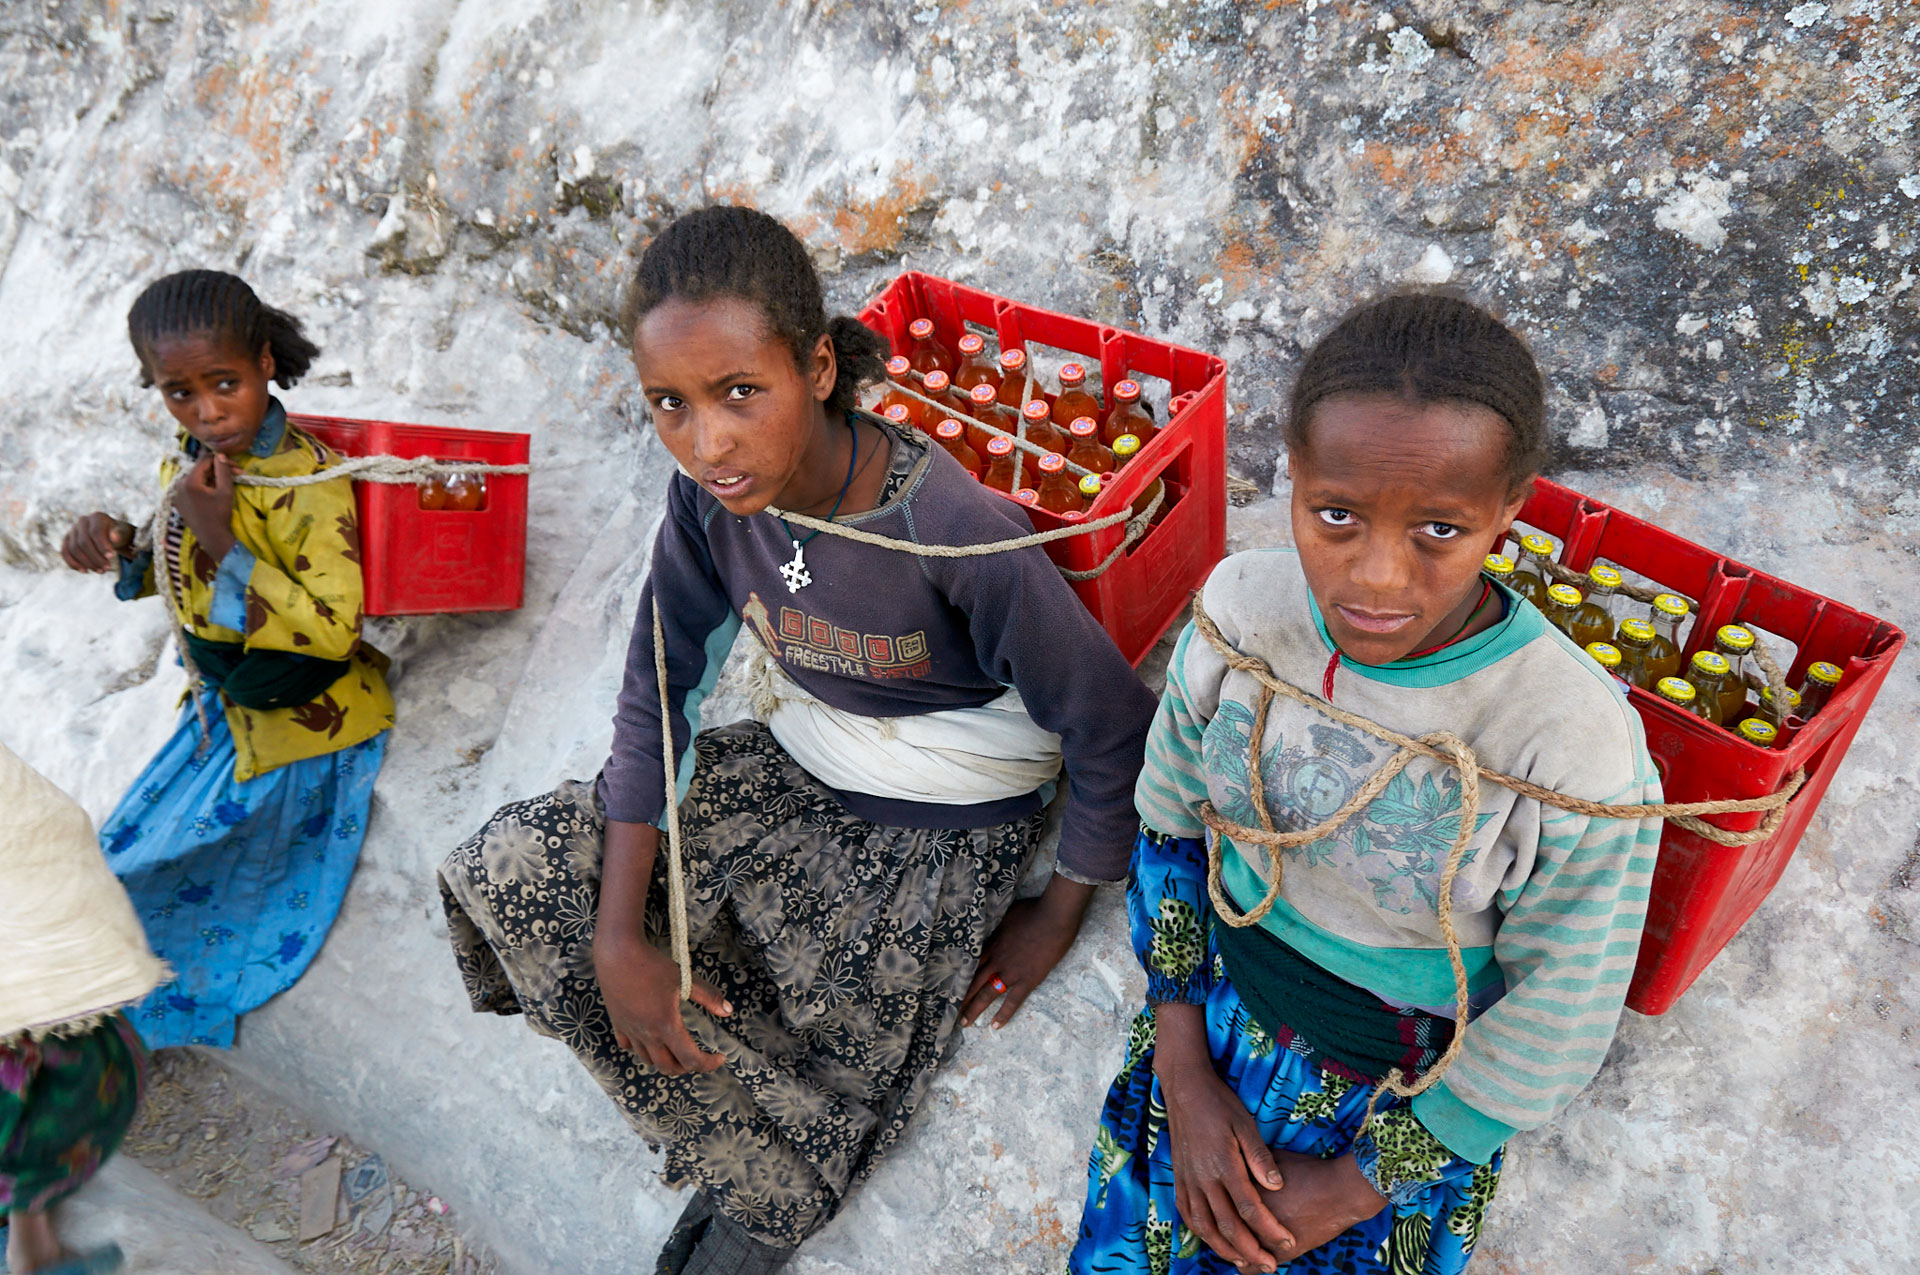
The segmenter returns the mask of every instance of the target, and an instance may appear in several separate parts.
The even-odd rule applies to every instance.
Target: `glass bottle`
[[[1547,537],[1535,533],[1524,536],[1521,541],[1521,557],[1515,573],[1508,582],[1514,590],[1543,611],[1548,603],[1547,591],[1551,581],[1551,572],[1549,568],[1554,550],[1553,542]]]
[[[1086,507],[1090,510],[1097,499],[1102,488],[1102,477],[1097,474],[1089,474],[1081,477],[1077,484],[1079,492]]]
[[[896,404],[906,405],[910,412],[917,412],[918,402],[907,394],[902,387],[908,383],[911,371],[911,364],[905,356],[894,356],[886,362],[886,375],[890,383],[886,392],[875,407],[876,413],[884,416],[888,408]]]
[[[978,453],[968,443],[965,429],[960,421],[949,418],[938,425],[935,431],[935,438],[959,464],[977,479],[980,475],[982,462]]]
[[[1746,661],[1755,644],[1755,637],[1749,629],[1736,623],[1720,626],[1715,635],[1714,650],[1726,658],[1730,666],[1730,672],[1721,689],[1722,723],[1737,723],[1745,714],[1748,692]]]
[[[904,431],[917,426],[917,419],[913,409],[906,404],[896,403],[887,407],[881,415],[898,429]]]
[[[1584,649],[1589,656],[1604,669],[1615,677],[1619,677],[1623,657],[1619,648],[1607,642],[1596,641],[1586,645]]]
[[[979,334],[970,332],[961,337],[958,343],[959,366],[951,376],[956,392],[967,395],[977,385],[990,383],[997,391],[1000,379],[993,360],[985,353],[985,341]]]
[[[1702,716],[1718,725],[1727,725],[1722,703],[1722,692],[1731,667],[1726,658],[1715,651],[1704,650],[1694,653],[1686,679],[1695,687]]]
[[[1045,400],[1036,398],[1028,403],[1022,412],[1025,422],[1025,439],[1064,457],[1069,447],[1068,439],[1051,423],[1051,410]]]
[[[1123,435],[1133,435],[1143,447],[1157,432],[1155,422],[1142,405],[1142,388],[1138,382],[1128,378],[1117,382],[1112,390],[1113,405],[1102,426],[1101,442],[1110,448]]]
[[[1551,584],[1547,590],[1546,618],[1557,628],[1571,638],[1573,617],[1582,603],[1582,596],[1578,588],[1565,584]]]
[[[1036,489],[1028,487],[1023,487],[1013,493],[1013,497],[1018,503],[1030,507],[1037,507],[1038,493]]]
[[[447,476],[439,474],[435,474],[417,486],[419,509],[439,512],[448,508],[450,499]]]
[[[985,456],[988,443],[996,435],[979,422],[998,424],[1001,418],[997,402],[997,387],[983,383],[973,387],[969,392],[969,416],[973,418],[966,425],[969,444],[978,452]]]
[[[1076,485],[1067,472],[1065,458],[1057,453],[1050,453],[1039,458],[1035,466],[1039,473],[1038,507],[1060,515],[1084,510],[1084,505]]]
[[[1759,717],[1750,717],[1738,724],[1737,733],[1748,742],[1762,748],[1776,747],[1779,739],[1779,731],[1773,724]]]
[[[1137,436],[1130,434],[1124,434],[1115,438],[1109,445],[1114,456],[1116,470],[1124,467],[1140,451],[1142,444]]]
[[[987,486],[1009,494],[1013,492],[1014,465],[1013,461],[1014,443],[1009,437],[993,437],[987,444],[987,460],[981,481]]]
[[[1818,713],[1838,686],[1843,676],[1842,668],[1828,662],[1820,661],[1809,664],[1800,692],[1801,705],[1797,712],[1804,719],[1810,719]]]
[[[1709,708],[1700,701],[1698,694],[1692,683],[1678,677],[1662,677],[1655,683],[1655,692],[1662,699],[1691,714],[1705,718],[1709,715]]]
[[[1488,554],[1483,563],[1483,572],[1498,582],[1511,587],[1516,566],[1513,560],[1504,554]]]
[[[1643,689],[1651,689],[1652,682],[1647,664],[1647,657],[1655,637],[1651,623],[1641,619],[1632,618],[1622,622],[1615,643],[1622,653],[1622,661],[1618,674],[1622,680]]]
[[[1024,350],[1015,348],[1002,351],[999,360],[1001,378],[997,389],[997,401],[1003,406],[1019,413],[1025,405],[1028,373],[1027,356]]]
[[[1582,602],[1573,615],[1569,627],[1569,632],[1575,642],[1583,647],[1592,642],[1605,642],[1613,636],[1616,624],[1611,607],[1611,598],[1623,582],[1621,572],[1609,565],[1597,562],[1588,571],[1588,587]]]
[[[1117,465],[1113,452],[1098,441],[1098,422],[1092,416],[1083,416],[1072,421],[1069,427],[1070,445],[1066,457],[1069,462],[1098,474],[1111,473]]]
[[[947,373],[937,369],[926,374],[922,383],[922,391],[926,397],[944,405],[959,407],[963,405],[950,395],[950,379]],[[923,410],[921,416],[922,428],[933,430],[942,418],[937,409],[922,404]]]
[[[485,509],[487,489],[485,475],[471,473],[456,473],[449,477],[446,484],[448,495],[447,509],[466,512],[477,512]]]
[[[914,321],[909,325],[908,334],[912,342],[908,356],[912,369],[923,374],[936,370],[942,371],[950,377],[956,366],[953,353],[934,337],[934,325],[931,319],[923,318]]]
[[[1077,362],[1069,362],[1062,365],[1058,374],[1061,389],[1053,404],[1052,417],[1054,423],[1064,429],[1081,417],[1093,418],[1096,423],[1104,408],[1099,398],[1085,388],[1086,372],[1085,366]]]
[[[1679,627],[1690,613],[1690,605],[1685,598],[1668,592],[1657,595],[1652,606],[1649,619],[1655,631],[1655,641],[1649,653],[1648,666],[1653,680],[1677,675],[1682,667]]]
[[[1762,687],[1759,693],[1759,713],[1767,720],[1771,721],[1777,729],[1784,729],[1788,718],[1800,715],[1802,704],[1802,698],[1799,692],[1791,689],[1787,689],[1787,714],[1783,717],[1775,703],[1772,688],[1769,684]]]

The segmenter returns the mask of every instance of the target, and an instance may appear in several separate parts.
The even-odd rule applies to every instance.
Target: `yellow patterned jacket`
[[[360,640],[364,589],[356,505],[350,479],[286,488],[235,485],[232,530],[238,545],[252,556],[244,586],[244,629],[214,623],[222,565],[201,548],[191,529],[181,529],[176,594],[179,615],[190,632],[209,641],[243,643],[246,649],[288,652],[330,660],[350,660],[350,667],[324,693],[306,704],[284,709],[244,709],[218,696],[236,745],[235,779],[242,782],[299,760],[329,754],[375,736],[393,725],[395,707],[384,676],[387,658]],[[289,424],[276,400],[263,424],[256,453],[232,459],[237,472],[272,477],[307,475],[337,462],[338,457],[312,436]],[[125,598],[154,592],[154,564],[149,560],[127,564],[138,584],[120,591]],[[184,469],[187,435],[181,433],[182,453],[164,461],[159,475],[165,490]]]

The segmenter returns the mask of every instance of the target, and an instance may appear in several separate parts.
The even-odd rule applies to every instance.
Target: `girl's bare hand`
[[[103,512],[95,512],[83,516],[75,521],[62,543],[61,556],[67,567],[77,571],[103,573],[117,570],[118,559],[132,557],[132,544],[135,531],[132,525]]]
[[[596,973],[618,1044],[663,1074],[674,1076],[714,1070],[726,1062],[725,1055],[703,1051],[688,1029],[681,1013],[679,967],[671,958],[646,942],[595,945]],[[717,1017],[730,1016],[733,1008],[716,989],[696,978],[691,988],[692,1001]]]
[[[207,452],[176,484],[173,494],[174,505],[205,551],[217,562],[232,548],[235,542],[231,527],[234,495],[231,464],[224,455]]]

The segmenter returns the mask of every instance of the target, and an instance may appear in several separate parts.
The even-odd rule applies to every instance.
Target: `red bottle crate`
[[[1790,718],[1784,747],[1761,749],[1636,687],[1628,692],[1638,710],[1669,802],[1759,797],[1777,791],[1797,769],[1806,769],[1807,781],[1790,804],[1785,822],[1770,839],[1744,847],[1723,847],[1669,823],[1664,830],[1654,876],[1646,928],[1627,1005],[1651,1016],[1666,1012],[1721,950],[1778,881],[1905,639],[1901,630],[1889,623],[1725,557],[1570,489],[1541,479],[1519,520],[1562,540],[1561,563],[1580,571],[1603,558],[1699,602],[1682,655],[1710,646],[1717,628],[1730,622],[1751,625],[1795,644],[1798,650],[1786,677],[1790,687],[1799,687],[1807,664],[1822,659],[1842,667],[1844,678],[1825,706],[1806,722]],[[1714,815],[1708,821],[1733,832],[1757,828],[1764,815]]]
[[[1214,356],[1087,320],[1016,303],[975,288],[918,272],[901,274],[859,316],[903,355],[909,350],[908,324],[923,317],[934,321],[936,338],[951,350],[969,328],[994,332],[1002,350],[1043,344],[1099,366],[1103,398],[1129,374],[1156,377],[1168,384],[1167,401],[1153,404],[1160,431],[1126,467],[1108,481],[1085,517],[1093,520],[1128,508],[1158,477],[1164,482],[1167,500],[1161,520],[1099,577],[1072,586],[1130,662],[1138,664],[1176,618],[1225,550],[1226,466],[1225,363]],[[1052,543],[1046,547],[1055,562],[1074,571],[1094,568],[1124,541],[1125,523]],[[1047,511],[1029,508],[1037,531],[1068,525],[1067,521]]]
[[[478,511],[421,509],[419,486],[356,482],[355,487],[362,538],[366,615],[383,616],[514,610],[523,603],[527,516],[527,476],[487,474],[486,504]],[[528,463],[530,438],[527,434],[292,414],[289,419],[343,456],[386,455],[503,465]]]

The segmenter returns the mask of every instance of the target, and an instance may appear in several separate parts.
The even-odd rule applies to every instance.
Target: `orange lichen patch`
[[[312,82],[311,68],[300,60],[281,68],[258,62],[242,66],[230,64],[213,67],[195,86],[196,99],[213,114],[221,133],[238,141],[256,161],[236,179],[229,164],[210,176],[212,181],[238,183],[238,188],[217,192],[243,200],[276,185],[284,176],[286,138],[301,122],[312,123],[298,85]]]
[[[1405,165],[1396,157],[1400,148],[1393,148],[1376,141],[1368,141],[1365,146],[1365,158],[1367,163],[1373,167],[1382,181],[1389,186],[1400,187],[1406,183],[1407,173]]]
[[[856,256],[874,252],[890,252],[899,246],[907,213],[921,205],[928,198],[929,186],[922,180],[901,175],[897,171],[892,189],[873,200],[845,205],[833,211],[830,218],[835,237],[844,252]]]
[[[1524,81],[1530,89],[1584,90],[1596,87],[1607,72],[1607,61],[1571,47],[1551,49],[1536,38],[1509,46],[1507,56],[1490,68],[1493,75]]]

